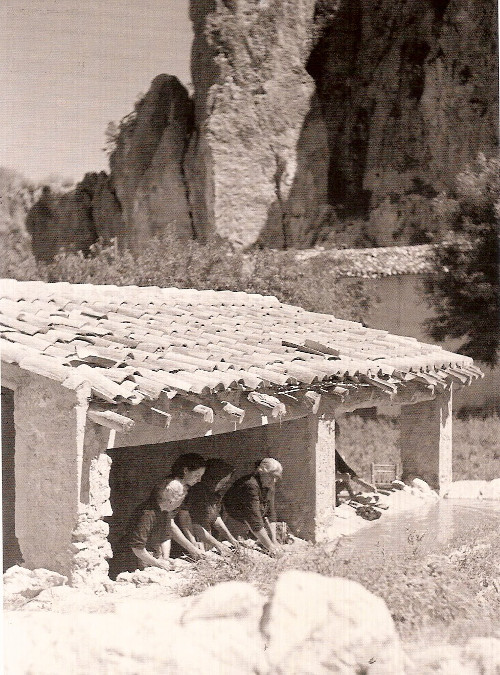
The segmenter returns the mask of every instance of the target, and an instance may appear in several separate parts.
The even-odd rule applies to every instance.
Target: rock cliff
[[[124,221],[132,232],[131,241],[136,246],[140,246],[149,236],[163,232],[170,225],[179,236],[192,236],[192,229],[183,164],[188,138],[192,129],[192,104],[186,90],[176,77],[160,74],[154,79],[148,92],[138,103],[134,112],[127,123],[123,125],[114,150],[110,157],[111,182],[121,205]]]
[[[349,214],[366,216],[386,199],[394,201],[403,194],[439,191],[450,186],[454,178],[479,152],[494,153],[497,144],[498,112],[497,87],[498,71],[495,4],[492,0],[469,1],[425,0],[409,3],[399,0],[384,0],[376,3],[365,0],[343,0],[336,15],[331,15],[309,59],[308,68],[315,80],[324,113],[330,151],[329,182],[329,202]]]
[[[428,198],[451,186],[457,173],[480,152],[495,153],[498,127],[496,10],[494,1],[398,0],[336,0],[238,1],[199,3],[191,2],[195,37],[192,63],[196,86],[197,134],[194,166],[203,165],[204,190],[205,226],[246,245],[256,242],[281,247],[311,245],[321,230],[335,229],[334,209],[337,219],[358,218],[368,221],[377,243],[391,243],[392,232],[385,232],[379,221],[398,227],[398,201],[411,194]],[[370,214],[378,209],[377,217],[370,223]]]
[[[307,247],[324,240],[353,246],[362,239],[376,245],[412,242],[406,223],[427,219],[429,200],[452,185],[454,178],[480,151],[490,156],[498,151],[498,72],[496,3],[492,0],[378,0],[191,0],[190,13],[194,31],[192,61],[193,99],[175,77],[159,74],[130,117],[122,123],[110,161],[110,176],[99,179],[106,186],[92,202],[89,213],[87,199],[64,200],[64,218],[100,231],[106,223],[93,210],[113,213],[111,229],[133,247],[139,248],[146,237],[166,231],[203,240],[214,232],[240,246]]]
[[[45,187],[40,198],[27,213],[26,228],[31,237],[33,253],[38,260],[50,262],[61,249],[73,251],[80,250],[87,254],[91,245],[101,238],[105,242],[115,237],[126,243],[128,234],[122,216],[121,208],[106,173],[87,173],[82,181],[73,189],[64,193],[55,192]]]

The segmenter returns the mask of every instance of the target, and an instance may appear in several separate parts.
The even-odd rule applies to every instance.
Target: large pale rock
[[[247,583],[232,581],[211,587],[193,599],[190,606],[182,616],[181,623],[185,625],[193,621],[219,619],[243,619],[253,621],[254,627],[258,626],[265,600],[257,590]]]
[[[7,609],[21,606],[30,600],[36,597],[44,590],[57,586],[62,586],[68,582],[68,578],[55,572],[41,568],[33,570],[29,570],[16,565],[7,570],[3,576],[3,583],[4,605]]]
[[[500,672],[500,639],[491,637],[489,638],[476,638],[469,640],[462,653],[462,658],[467,662],[474,665],[480,675],[498,675]]]
[[[252,0],[239,0],[229,3],[191,1],[191,14],[195,35],[192,58],[197,133],[192,139],[186,166],[195,230],[202,236],[214,231],[242,246],[253,244],[267,227],[276,234],[276,244],[282,246],[287,205],[299,166],[298,146],[315,89],[313,81],[305,68],[310,49],[315,0],[273,0],[257,4]],[[324,196],[324,186],[314,187],[314,170],[302,168],[303,184],[309,183],[308,198],[316,191],[319,198]],[[302,203],[304,190],[298,189],[294,197],[294,204]],[[307,206],[303,205],[296,209],[300,216]],[[322,119],[315,123],[321,127]]]
[[[500,478],[497,478],[486,483],[481,492],[482,498],[486,500],[493,500],[500,501]]]
[[[110,157],[111,179],[120,203],[127,230],[132,232],[129,243],[138,248],[149,236],[164,233],[169,227],[180,236],[192,236],[192,229],[183,166],[183,161],[192,124],[192,105],[187,91],[176,77],[163,74],[155,78],[145,96],[136,106],[134,115],[127,125],[123,126],[114,151]]]
[[[460,481],[455,481],[448,486],[444,494],[444,498],[457,499],[481,499],[483,491],[486,489],[487,481],[483,480],[462,480]]]
[[[75,613],[69,621],[67,614],[38,612],[10,613],[5,622],[5,643],[8,647],[5,662],[5,675],[34,672],[38,675],[52,675],[55,671],[86,675],[90,672],[115,673],[167,673],[171,675],[205,675],[210,672],[225,675],[253,675],[266,672],[263,641],[259,634],[258,621],[252,626],[246,621],[230,618],[192,620],[181,626],[180,617],[186,603],[186,599],[163,602],[152,599],[145,601],[127,600],[117,605],[112,612],[101,614],[94,612],[85,597],[82,602],[94,613]]]
[[[384,602],[357,583],[343,578],[328,578],[309,572],[290,571],[282,574],[277,583],[262,628],[267,641],[266,652],[270,665],[270,672],[276,675],[339,673],[343,674],[365,672],[382,675],[405,672],[405,659],[392,618]]]

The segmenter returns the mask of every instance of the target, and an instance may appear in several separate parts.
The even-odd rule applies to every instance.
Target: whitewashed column
[[[313,436],[311,446],[315,471],[315,509],[314,540],[319,541],[326,538],[327,529],[332,523],[335,505],[335,420],[328,420],[314,417],[317,428],[316,437]]]
[[[401,435],[400,439],[403,474],[403,479],[407,481],[416,477],[424,479],[432,488],[443,492],[452,480],[452,388],[438,394],[434,400],[401,407],[400,426]]]

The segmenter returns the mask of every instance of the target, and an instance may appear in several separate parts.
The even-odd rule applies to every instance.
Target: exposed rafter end
[[[87,413],[88,418],[95,423],[114,430],[121,433],[127,433],[131,431],[135,425],[135,421],[130,418],[111,410],[105,410],[94,408],[90,408]]]
[[[194,406],[193,411],[195,413],[202,416],[204,421],[208,424],[213,424],[214,418],[214,411],[211,407],[201,404],[197,404],[199,405]]]
[[[224,412],[236,419],[241,424],[245,416],[245,410],[230,403],[226,401],[221,401],[223,408]]]
[[[169,427],[172,420],[172,414],[155,407],[151,407],[150,410],[157,415],[153,415],[153,420],[157,419],[152,423],[156,426],[161,426],[165,428]]]
[[[250,392],[247,397],[250,402],[254,404],[266,413],[270,410],[272,417],[281,418],[285,416],[287,412],[285,404],[278,399],[277,397],[262,393],[256,392]]]

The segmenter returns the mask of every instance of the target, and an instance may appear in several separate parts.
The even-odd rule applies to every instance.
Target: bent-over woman
[[[213,536],[214,527],[227,541],[236,546],[238,542],[233,536],[222,519],[221,514],[222,499],[231,482],[234,471],[234,467],[228,464],[221,459],[216,458],[207,460],[205,472],[201,481],[191,488],[179,511],[178,519],[182,530],[188,540],[195,545],[201,544],[205,550],[214,547],[222,554],[230,553],[230,548]]]
[[[148,499],[143,502],[134,510],[125,535],[122,541],[125,547],[132,550],[137,559],[140,570],[150,565],[171,570],[169,558],[172,538],[196,560],[204,554],[184,536],[174,519],[187,494],[189,488],[199,482],[205,470],[205,458],[195,453],[190,453],[179,456],[172,466],[170,475],[156,485]]]
[[[277,541],[276,534],[275,485],[282,475],[282,466],[278,461],[272,458],[266,458],[257,463],[254,473],[244,476],[236,481],[227,492],[223,499],[223,505],[229,516],[242,523],[252,532],[263,547],[273,554],[279,553],[280,547]]]

